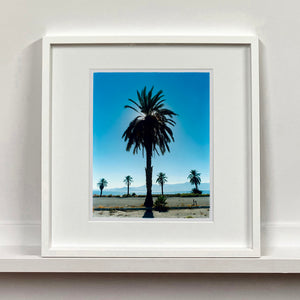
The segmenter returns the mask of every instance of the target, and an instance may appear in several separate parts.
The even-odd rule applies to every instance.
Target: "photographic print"
[[[162,218],[209,219],[211,212],[210,181],[210,99],[211,73],[207,71],[126,71],[122,72],[112,71],[93,71],[91,78],[92,82],[92,146],[92,213],[93,218]]]

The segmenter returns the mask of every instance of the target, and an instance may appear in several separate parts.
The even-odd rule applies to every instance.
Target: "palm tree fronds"
[[[165,101],[163,91],[159,90],[154,96],[153,94],[154,86],[147,92],[146,86],[140,91],[137,90],[137,94],[138,102],[131,99],[128,100],[136,106],[126,105],[125,108],[129,108],[140,114],[129,123],[121,138],[127,143],[126,147],[126,151],[132,151],[134,155],[140,151],[142,151],[143,156],[146,151],[146,178],[147,194],[145,202],[145,206],[148,207],[153,205],[151,190],[152,186],[152,167],[151,163],[152,157],[155,154],[159,155],[161,152],[162,156],[166,151],[170,152],[169,144],[175,139],[171,128],[177,123],[172,118],[178,114],[169,109],[165,108]],[[162,194],[163,192],[163,182],[162,184]]]

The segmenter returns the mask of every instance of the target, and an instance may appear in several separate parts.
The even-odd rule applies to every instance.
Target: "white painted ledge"
[[[42,258],[40,255],[40,226],[39,222],[28,222],[24,223],[12,222],[0,222],[0,272],[108,272],[124,272],[159,273],[163,272],[168,273],[300,273],[300,223],[270,223],[262,225],[262,256],[259,258]]]
[[[126,273],[130,272],[143,273],[300,273],[300,248],[290,249],[283,248],[271,249],[268,250],[269,255],[258,258],[40,258],[40,247],[7,247],[0,247],[0,272],[75,272],[110,273]]]

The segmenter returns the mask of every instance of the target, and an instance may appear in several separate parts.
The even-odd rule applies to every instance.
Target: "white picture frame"
[[[64,257],[228,257],[260,257],[260,157],[258,40],[256,36],[220,37],[54,37],[48,36],[43,39],[42,155],[42,256],[47,257],[57,256]],[[215,117],[211,126],[221,137],[222,114],[227,114],[234,109],[237,119],[246,128],[241,128],[235,141],[239,147],[230,150],[235,150],[243,163],[243,176],[248,180],[241,184],[237,193],[245,196],[242,204],[238,202],[239,195],[234,196],[235,200],[227,196],[229,209],[234,209],[236,205],[246,216],[230,220],[220,215],[220,225],[214,227],[211,245],[207,240],[202,243],[197,239],[192,237],[199,229],[213,227],[216,219],[206,222],[174,220],[168,221],[147,220],[113,221],[91,221],[88,212],[81,208],[90,205],[85,196],[89,194],[89,189],[82,188],[72,201],[67,203],[66,191],[61,182],[68,184],[65,162],[70,159],[69,165],[76,160],[76,156],[67,151],[76,147],[77,158],[89,152],[90,143],[78,143],[77,136],[65,143],[63,132],[68,129],[68,124],[72,124],[79,133],[89,126],[90,103],[89,94],[89,69],[110,69],[146,68],[163,69],[180,57],[180,51],[187,49],[189,55],[185,54],[186,63],[182,60],[175,66],[169,66],[175,69],[200,68],[196,63],[193,67],[193,59],[197,58],[197,51],[205,48],[206,54],[217,48],[218,53],[211,55],[210,59],[219,58],[218,68],[229,73],[230,66],[246,75],[240,79],[239,73],[232,75],[240,80],[243,87],[232,103],[222,107],[223,111],[216,111],[218,90],[213,90],[213,104]],[[72,109],[78,111],[73,115],[61,114],[72,97],[84,90],[84,100],[74,100]],[[89,153],[82,161],[84,171],[76,180],[85,182],[90,187],[89,176],[86,171],[90,163]],[[139,65],[145,55],[141,49],[149,54],[154,48],[160,58],[145,65]],[[180,237],[154,237],[159,235],[159,226],[163,226],[169,234],[176,225]],[[119,233],[120,228],[130,233],[137,225],[148,233],[149,241],[142,238],[142,233],[134,229],[135,236]],[[125,65],[109,65],[102,58],[108,59],[112,53],[121,59]],[[80,112],[84,115],[84,125],[72,118]],[[71,209],[78,218],[66,213],[70,203],[75,206]],[[219,183],[213,187],[218,189],[218,197],[225,188]],[[214,155],[218,150],[218,139],[214,139]],[[215,69],[208,64],[199,66],[203,69]],[[243,229],[237,229],[237,234],[228,230],[238,228],[240,224]],[[210,238],[209,230],[203,230],[204,235]],[[78,90],[72,95],[68,86]],[[235,174],[233,179],[239,180],[239,174]],[[238,102],[238,95],[246,95],[241,97],[242,101]],[[221,174],[222,159],[218,165]],[[213,200],[215,206],[222,201]],[[170,52],[174,57],[167,61]],[[131,66],[130,59],[137,59]],[[183,234],[187,228],[190,234]],[[237,167],[239,160],[232,164]],[[219,230],[225,226],[226,232]],[[80,173],[80,164],[76,170]],[[85,62],[85,58],[89,58],[89,62]],[[236,52],[231,52],[231,46]],[[81,76],[87,76],[83,81]],[[103,232],[100,239],[99,232]]]

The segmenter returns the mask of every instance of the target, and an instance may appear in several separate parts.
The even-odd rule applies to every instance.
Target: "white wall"
[[[25,243],[38,243],[38,237],[30,241],[31,234],[38,233],[40,217],[40,200],[41,86],[41,37],[47,34],[58,35],[79,34],[100,35],[164,35],[257,34],[261,41],[260,47],[261,119],[262,153],[261,157],[262,169],[262,221],[272,229],[275,235],[271,237],[266,233],[265,240],[276,240],[276,228],[282,226],[295,228],[295,238],[287,241],[299,245],[300,211],[299,191],[300,147],[300,90],[299,86],[300,70],[300,34],[299,1],[293,0],[280,1],[262,0],[229,0],[225,1],[181,0],[91,0],[87,1],[79,0],[16,0],[6,1],[2,0],[0,14],[0,34],[1,38],[0,59],[0,238],[0,245],[5,240],[16,243],[21,239],[16,236],[23,233]],[[147,287],[148,281],[155,282],[163,289],[163,282],[180,292],[184,296],[185,287],[172,283],[172,276],[164,276],[157,283],[155,277],[143,277],[131,275],[132,282],[127,279],[121,283],[123,288],[130,287],[137,279],[140,285],[137,290],[143,291],[143,286]],[[214,291],[214,300],[219,292],[222,297],[222,290],[228,292],[227,284],[236,289],[235,278],[217,276],[223,284],[213,285],[215,278],[211,275],[207,277],[200,276],[198,280],[204,280]],[[263,279],[273,287],[269,292],[282,293],[292,287],[296,289],[296,283],[294,277],[280,278],[268,277]],[[247,290],[262,291],[264,287],[260,281],[257,285],[248,283],[247,279],[237,279],[237,285],[241,284]],[[79,282],[78,275],[73,280],[60,281],[61,289],[74,286]],[[11,281],[22,286],[31,281],[19,274],[16,278],[8,277]],[[197,276],[192,276],[188,285],[195,292],[199,289]],[[12,283],[4,287],[5,290],[13,289],[16,294],[19,288]],[[51,277],[52,289],[47,292],[55,294],[55,277]],[[111,289],[106,288],[98,293],[104,292],[118,294],[110,284]],[[31,279],[43,284],[43,278],[31,276]],[[90,284],[92,294],[97,292],[97,285]],[[187,281],[174,277],[174,282]],[[112,278],[117,284],[121,277]],[[111,277],[101,276],[98,281]],[[204,290],[208,293],[209,288],[205,285]],[[250,282],[255,282],[255,278],[251,277]],[[175,293],[168,288],[170,294]],[[39,292],[44,288],[40,285]],[[189,290],[186,295],[191,295]]]

